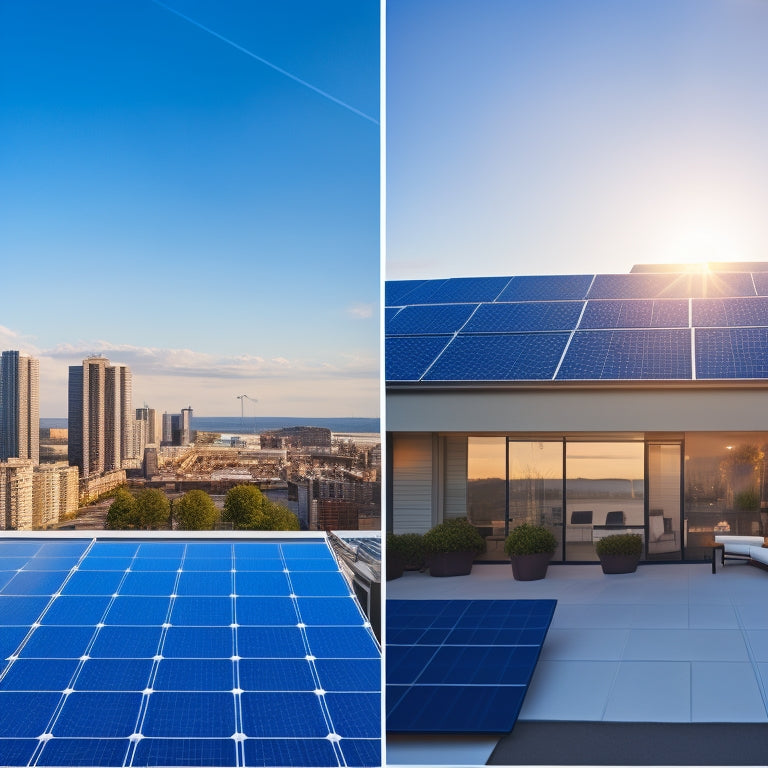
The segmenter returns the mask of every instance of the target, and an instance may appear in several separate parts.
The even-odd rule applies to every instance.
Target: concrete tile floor
[[[559,602],[519,719],[654,722],[768,722],[768,573],[743,563],[728,563],[713,575],[709,564],[642,564],[634,574],[605,576],[597,565],[551,565],[545,580],[534,582],[515,582],[509,565],[476,565],[468,577],[440,578],[412,572],[386,584],[386,596],[395,599],[530,598],[554,598]],[[403,762],[395,749],[388,762]]]

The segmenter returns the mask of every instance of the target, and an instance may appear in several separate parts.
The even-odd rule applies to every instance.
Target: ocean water
[[[332,432],[351,433],[380,433],[380,420],[376,418],[350,418],[256,417],[204,417],[192,416],[192,429],[211,432],[232,433],[258,433],[267,430],[299,426],[313,426],[329,428]],[[66,428],[68,419],[64,418],[40,418],[40,426],[44,428]]]

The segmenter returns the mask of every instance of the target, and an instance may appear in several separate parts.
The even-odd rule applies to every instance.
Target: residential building
[[[75,513],[78,508],[78,485],[79,475],[77,467],[72,467],[65,463],[42,465],[35,468],[33,476],[33,504],[32,527],[36,529],[42,529],[67,518]]]
[[[0,462],[0,529],[7,530],[28,530],[33,528],[33,484],[34,464],[31,459],[10,458],[4,462]]]
[[[31,459],[35,465],[39,463],[39,360],[17,351],[3,351],[0,360],[0,462],[11,458]]]
[[[82,478],[122,469],[124,460],[133,449],[133,422],[134,416],[131,405],[131,372],[125,365],[112,365],[106,358],[98,356],[86,359],[81,366],[69,366],[69,403],[68,416],[69,438],[68,452],[70,464],[78,467]]]
[[[546,525],[558,539],[556,562],[595,562],[595,541],[613,532],[633,532],[644,538],[644,560],[695,560],[710,556],[715,532],[768,533],[768,263],[758,263],[691,272],[682,267],[636,266],[630,274],[522,276],[388,282],[386,290],[387,529],[396,532],[423,532],[447,518],[467,516],[486,539],[485,560],[504,560],[503,541],[510,528],[525,522]]]

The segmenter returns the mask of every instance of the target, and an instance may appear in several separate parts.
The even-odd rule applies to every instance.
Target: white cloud
[[[358,319],[367,319],[373,317],[374,313],[374,305],[370,304],[358,304],[347,307],[347,314]]]

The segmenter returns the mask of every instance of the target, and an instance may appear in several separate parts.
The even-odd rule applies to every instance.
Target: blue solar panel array
[[[386,379],[391,382],[476,382],[621,380],[750,379],[768,378],[762,352],[763,329],[768,328],[768,272],[651,273],[635,272],[628,274],[530,276],[394,282],[387,285],[387,296],[397,297],[397,305],[387,308],[385,341]]]
[[[387,600],[386,716],[387,730],[393,732],[509,732],[516,721],[556,606],[555,600]]]
[[[378,644],[325,541],[53,541],[0,539],[0,734],[0,766],[151,766],[380,766],[380,655]]]

